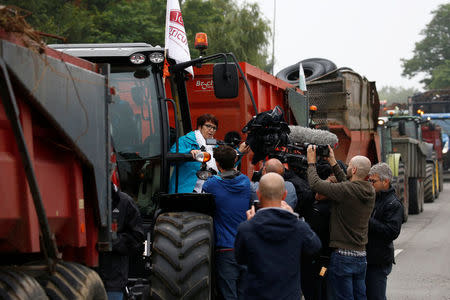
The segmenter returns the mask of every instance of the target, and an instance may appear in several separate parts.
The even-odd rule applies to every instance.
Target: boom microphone
[[[333,146],[338,143],[338,137],[334,134],[328,131],[324,130],[305,128],[307,127],[296,126],[290,125],[289,127],[290,131],[289,138],[292,143],[305,144],[328,145]]]

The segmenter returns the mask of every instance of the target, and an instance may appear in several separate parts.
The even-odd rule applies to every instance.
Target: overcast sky
[[[421,90],[422,86],[419,82],[420,78],[407,79],[402,77],[401,58],[411,58],[415,43],[424,38],[419,34],[432,19],[431,12],[437,9],[440,4],[448,3],[448,1],[436,0],[380,0],[374,1],[356,0],[276,0],[275,43],[275,74],[282,69],[307,58],[320,57],[332,60],[339,67],[349,67],[372,81],[376,81],[378,89],[384,86],[401,86],[407,88],[414,87]],[[271,27],[274,13],[274,0],[246,0],[250,3],[257,2],[265,16],[270,21]],[[272,54],[272,45],[268,52]]]

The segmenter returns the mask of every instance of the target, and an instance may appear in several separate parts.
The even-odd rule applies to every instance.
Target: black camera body
[[[303,145],[299,146],[297,146],[298,150],[305,153],[306,155],[307,147],[311,145],[316,146],[316,155],[319,157],[324,157],[322,158],[329,157],[330,152],[328,146],[329,145],[320,145],[308,143],[304,143]]]
[[[243,133],[248,133],[246,142],[250,147],[254,154],[252,161],[253,165],[264,159],[277,148],[287,146],[289,143],[289,139],[288,135],[290,131],[288,124],[285,122],[282,109],[278,106],[277,106],[272,110],[260,113],[254,117],[247,124],[242,130]]]

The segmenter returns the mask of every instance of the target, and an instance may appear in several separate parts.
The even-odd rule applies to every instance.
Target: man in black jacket
[[[400,233],[403,217],[403,206],[396,196],[395,191],[391,185],[392,177],[392,172],[389,166],[385,163],[378,163],[372,167],[369,173],[369,179],[376,191],[376,199],[375,206],[369,221],[368,244],[366,245],[367,253],[367,261],[368,265],[366,275],[367,300],[377,299],[382,300],[386,300],[386,289],[387,277],[391,272],[394,261],[394,252],[393,241],[397,238]]]
[[[301,296],[300,271],[302,253],[312,254],[320,249],[321,244],[319,239],[306,222],[299,219],[297,214],[293,213],[290,206],[281,201],[287,196],[284,180],[278,173],[268,173],[261,178],[257,192],[261,207],[255,214],[254,205],[247,213],[247,221],[240,224],[235,241],[235,254],[237,262],[248,266],[247,288],[245,296],[246,300],[282,299],[291,300],[300,300]]]
[[[108,296],[108,300],[123,299],[123,293],[127,283],[128,278],[129,260],[129,255],[136,251],[144,240],[145,236],[139,211],[132,198],[126,194],[119,191],[113,185],[112,194],[112,229],[113,233],[112,252],[100,252],[99,273],[104,283]]]

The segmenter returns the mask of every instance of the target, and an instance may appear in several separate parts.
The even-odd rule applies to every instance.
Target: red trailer
[[[94,64],[47,48],[23,35],[16,35],[0,31],[0,148],[0,207],[0,248],[1,258],[0,276],[2,295],[21,298],[32,295],[46,297],[44,290],[48,293],[71,295],[75,298],[105,299],[106,295],[101,281],[96,272],[86,267],[98,265],[98,248],[108,249],[110,242],[109,184],[107,179],[109,151],[105,146],[109,138],[105,120],[106,116],[107,85],[105,76],[101,75]]]
[[[259,112],[267,111],[272,109],[278,105],[284,110],[286,121],[290,124],[295,124],[303,126],[308,126],[308,102],[302,91],[299,90],[288,83],[273,76],[254,66],[244,62],[240,62],[239,64],[248,81],[254,97],[254,103],[246,89],[244,81],[240,78],[238,97],[233,99],[219,99],[215,97],[213,89],[212,76],[212,65],[205,65],[200,68],[194,68],[195,78],[187,80],[187,91],[193,128],[195,128],[195,121],[197,117],[205,113],[210,113],[216,116],[219,121],[219,128],[216,134],[216,138],[223,140],[226,133],[230,131],[234,131],[238,132],[242,135],[241,129]],[[250,176],[256,168],[250,162],[252,157],[248,156],[242,160],[242,171]],[[255,110],[256,105],[257,113]],[[241,137],[245,140],[244,136]]]

